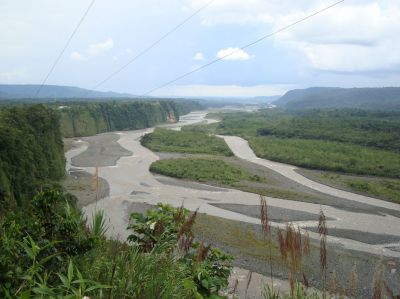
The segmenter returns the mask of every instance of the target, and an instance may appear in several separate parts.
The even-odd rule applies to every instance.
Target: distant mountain
[[[391,109],[400,110],[400,87],[368,88],[348,88],[326,87],[311,87],[313,88],[291,90],[277,100],[272,103],[275,105],[289,109],[309,109],[332,108],[352,108],[375,109],[382,109],[386,110]]]
[[[113,92],[109,92],[91,91],[90,90],[77,87],[66,86],[50,85],[44,85],[39,93],[36,97],[35,95],[40,85],[10,85],[0,84],[0,100],[34,99],[49,99],[53,100],[70,98],[81,99],[85,98],[87,96],[91,98],[133,98],[134,96],[129,94]]]

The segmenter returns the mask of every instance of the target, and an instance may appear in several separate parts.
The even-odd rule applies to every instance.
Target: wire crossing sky
[[[88,7],[82,16],[77,25],[74,29],[61,51],[52,65],[49,71],[42,82],[40,86],[36,92],[35,97],[37,97],[45,84],[57,65],[64,53],[68,47],[74,36],[77,32],[79,28],[88,14],[95,2],[95,0],[92,0]]]
[[[97,1],[92,5],[93,0],[43,0],[27,1],[1,0],[0,5],[0,49],[0,84],[35,84],[33,94],[38,90],[39,97],[44,93],[39,87],[47,84],[79,87],[124,93],[128,96],[141,94],[145,92],[157,97],[170,97],[237,96],[242,97],[280,95],[292,89],[317,86],[338,87],[371,87],[400,86],[400,0],[345,0],[334,8],[326,10],[322,16],[312,17],[277,34],[275,32],[340,0],[310,0],[304,1],[282,0],[213,0],[149,0],[143,1],[137,0]],[[247,45],[253,40],[261,46]],[[264,36],[262,44],[257,40]],[[264,37],[269,32],[274,34]]]
[[[239,48],[237,48],[230,52],[224,55],[222,55],[216,59],[193,70],[177,77],[176,78],[165,83],[157,87],[150,90],[141,96],[146,96],[151,94],[156,91],[174,83],[192,74],[210,66],[233,55],[246,49],[266,39],[286,30],[317,15],[345,1],[346,0],[341,0],[336,2],[305,17],[296,21],[273,32],[263,36],[260,38],[254,41]]]
[[[126,63],[106,77],[92,88],[91,87],[91,91],[96,89],[112,78],[118,74],[139,58],[148,52],[158,44],[185,24],[203,10],[210,6],[215,0],[211,0],[203,6],[201,7],[188,17],[167,32],[162,36],[147,47],[140,52]],[[91,94],[89,90],[88,94],[87,92],[84,97],[86,97]]]

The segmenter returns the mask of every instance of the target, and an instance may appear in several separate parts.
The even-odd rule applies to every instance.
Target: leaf
[[[68,285],[70,286],[71,283],[73,278],[73,265],[71,260],[70,260],[68,268],[68,274],[67,272],[68,278]]]

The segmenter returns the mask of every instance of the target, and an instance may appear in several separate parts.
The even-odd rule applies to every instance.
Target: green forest
[[[163,152],[173,152],[197,154],[207,154],[227,156],[232,156],[233,154],[223,139],[200,132],[175,131],[161,128],[156,128],[153,133],[145,135],[141,140],[142,145],[154,151]]]
[[[129,234],[128,240],[113,240],[106,237],[108,227],[106,213],[97,210],[88,224],[83,213],[77,206],[77,198],[66,192],[58,183],[64,176],[65,163],[60,126],[60,115],[58,111],[45,105],[20,105],[8,107],[3,107],[0,111],[0,259],[0,298],[73,298],[80,299],[88,297],[95,298],[219,298],[218,291],[227,286],[232,267],[233,257],[218,249],[194,239],[192,228],[198,213],[191,213],[182,207],[178,208],[160,204],[142,214],[133,212],[128,228]]]
[[[31,106],[22,106],[2,108],[0,112],[0,199],[7,198],[14,200],[19,204],[30,198],[36,191],[43,187],[57,183],[64,175],[65,169],[65,162],[62,137],[60,132],[59,115],[56,111],[43,105],[35,105]]]
[[[236,113],[217,115],[217,117],[222,117],[222,122],[201,128],[218,134],[237,135],[249,140],[250,145],[258,156],[264,158],[308,168],[335,171],[345,173],[361,174],[399,178],[400,148],[400,113],[391,111],[370,111],[350,109],[316,110],[294,112],[267,109],[254,114],[250,118],[248,113]]]
[[[64,103],[51,104],[52,107],[60,112],[61,116],[61,130],[63,137],[71,137],[88,136],[110,131],[143,129],[158,124],[168,122],[174,122],[178,120],[180,115],[186,114],[194,110],[198,110],[202,108],[197,102],[191,101],[166,101],[161,100],[157,101],[130,101],[124,102],[118,101],[110,102],[88,103],[78,102],[72,103],[68,102]]]

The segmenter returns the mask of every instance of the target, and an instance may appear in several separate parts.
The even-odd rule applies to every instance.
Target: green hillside
[[[283,96],[274,102],[275,105],[289,109],[299,109],[344,108],[359,108],[366,109],[389,110],[400,110],[400,87],[370,88],[341,88],[319,87],[313,87],[315,88],[299,89],[289,91]]]

